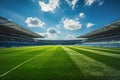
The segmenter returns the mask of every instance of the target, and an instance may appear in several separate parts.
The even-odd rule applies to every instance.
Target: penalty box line
[[[39,54],[34,56],[29,59],[26,60],[20,64],[16,66],[4,73],[0,75],[0,77],[3,77],[14,70],[20,67],[26,63],[30,61],[36,57],[37,57],[42,53],[39,53]],[[43,53],[45,52],[41,52]]]

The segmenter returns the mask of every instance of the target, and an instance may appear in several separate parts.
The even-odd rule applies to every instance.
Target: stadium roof
[[[86,34],[78,37],[79,38],[88,38],[96,36],[99,36],[104,34],[108,34],[120,32],[120,20],[116,20],[118,21],[113,22],[110,24],[106,25],[101,28]]]
[[[23,35],[28,37],[37,38],[43,38],[43,36],[37,34],[19,25],[5,18],[1,17],[0,18],[0,30],[4,30],[8,32],[11,32],[16,34]]]

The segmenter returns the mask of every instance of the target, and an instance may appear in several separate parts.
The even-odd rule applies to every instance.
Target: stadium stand
[[[120,20],[116,21],[101,28],[84,35],[78,37],[78,39],[64,40],[45,40],[43,36],[37,34],[19,25],[12,21],[2,17],[0,17],[0,47],[4,47],[19,46],[23,46],[40,45],[74,45],[79,44],[85,46],[83,45],[92,46],[99,46],[116,47],[120,47]],[[43,38],[44,39],[39,39],[39,38]]]
[[[74,39],[76,40],[40,40],[36,41],[39,43],[37,44],[44,45],[72,45],[79,44],[83,41],[79,39]]]
[[[30,31],[27,29],[9,20],[5,18],[1,17],[0,18],[0,47],[4,47],[17,46],[23,46],[32,45],[36,45],[37,44],[35,40],[32,38],[44,38],[42,36],[35,33],[31,31]]]
[[[105,26],[101,28],[86,34],[78,37],[79,38],[87,38],[85,42],[80,45],[88,45],[92,46],[90,45],[95,46],[100,46],[115,47],[120,47],[120,20],[113,22],[112,23]]]

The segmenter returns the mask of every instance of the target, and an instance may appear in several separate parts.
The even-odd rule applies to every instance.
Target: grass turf
[[[9,48],[1,48],[0,51],[0,80],[106,80],[120,80],[120,63],[119,65],[120,59],[120,49],[118,48],[109,48],[93,47],[73,46],[31,46],[33,47],[29,47]]]

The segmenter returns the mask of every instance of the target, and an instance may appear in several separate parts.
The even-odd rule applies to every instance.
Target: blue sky
[[[0,0],[0,16],[5,17],[15,22],[20,25],[21,25],[30,30],[44,36],[47,39],[74,39],[74,38],[79,36],[97,29],[116,20],[120,19],[120,0]]]

